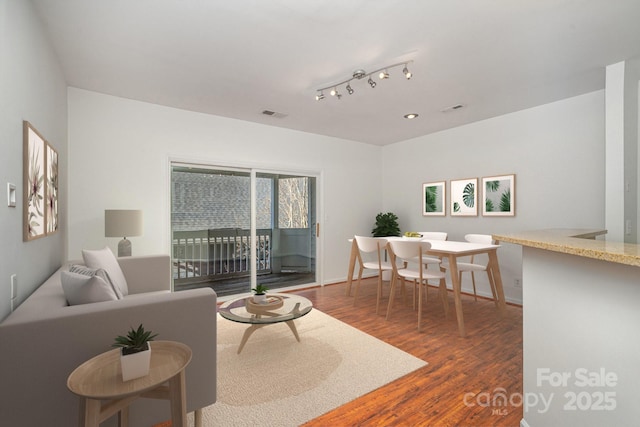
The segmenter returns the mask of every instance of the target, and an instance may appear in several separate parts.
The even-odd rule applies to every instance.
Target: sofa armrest
[[[124,274],[130,294],[136,294],[159,291],[166,291],[171,290],[171,260],[169,255],[152,255],[150,256],[138,256],[122,257],[118,258],[118,262]]]
[[[109,350],[115,337],[140,324],[158,334],[158,339],[179,341],[191,347],[194,356],[186,369],[187,410],[191,411],[214,403],[216,399],[216,308],[217,296],[211,288],[205,288],[172,293],[155,293],[130,299],[66,307],[48,316],[42,314],[31,321],[7,322],[0,323],[0,376],[2,383],[0,390],[0,410],[3,425],[76,425],[79,411],[79,399],[66,388],[67,377],[77,366],[96,355]],[[131,425],[151,425],[170,418],[169,404],[153,399],[138,399],[130,408]]]

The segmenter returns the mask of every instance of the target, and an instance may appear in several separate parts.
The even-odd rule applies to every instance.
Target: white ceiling
[[[640,0],[214,0],[32,0],[44,24],[70,86],[152,103],[368,143],[384,145],[604,88],[605,66],[640,55]],[[391,71],[391,78],[371,89],[363,79],[352,82],[355,93],[338,99],[328,96],[322,101],[314,101],[316,89],[348,79],[356,68],[368,71],[408,59],[414,78],[405,80],[399,67]],[[446,114],[440,111],[457,103],[466,107]],[[263,116],[263,109],[283,113],[286,117]],[[418,119],[406,120],[402,115],[412,112],[420,113]]]

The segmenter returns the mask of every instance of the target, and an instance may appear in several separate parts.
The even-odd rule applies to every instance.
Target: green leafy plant
[[[147,350],[148,348],[148,342],[153,340],[158,334],[154,334],[150,331],[146,331],[141,323],[136,330],[132,327],[126,336],[117,336],[112,347],[122,348],[123,355],[132,354]]]
[[[487,198],[485,202],[485,211],[488,212],[493,212],[494,210],[494,205],[492,200]]]
[[[252,288],[252,291],[257,295],[263,295],[269,290],[265,285],[261,284],[257,284],[255,288]]]
[[[510,193],[510,189],[507,189],[502,193],[499,206],[500,206],[500,211],[505,212],[510,212],[511,208]]]
[[[460,212],[460,206],[458,202],[454,202],[453,207],[453,211],[457,213],[458,212]]]
[[[379,213],[376,217],[376,221],[375,226],[372,231],[373,236],[375,237],[396,236],[400,236],[400,228],[398,222],[398,217],[394,214],[390,212],[386,213]]]
[[[427,186],[425,192],[425,212],[437,212],[437,204],[438,186]]]
[[[500,181],[498,180],[493,180],[491,181],[487,181],[485,186],[487,192],[494,192],[498,190],[500,185]]]
[[[463,192],[462,199],[464,203],[467,207],[472,208],[474,207],[474,197],[475,191],[474,184],[472,183],[468,183],[464,188]]]

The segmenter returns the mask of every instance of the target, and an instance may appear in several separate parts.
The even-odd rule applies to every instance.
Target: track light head
[[[379,73],[379,78],[382,79],[387,79],[389,78],[389,74],[387,70],[385,69]]]
[[[412,77],[412,73],[410,72],[405,63],[405,65],[402,71],[403,71],[404,75],[405,75],[406,79],[410,79]]]
[[[371,87],[371,88],[375,88],[376,86],[376,82],[371,79],[371,77],[369,77],[368,82]]]
[[[346,89],[349,95],[353,94],[354,92],[353,88],[349,85],[351,84],[347,84]]]
[[[322,91],[319,92],[321,93],[317,93],[315,99],[316,97],[316,101],[319,101],[324,99],[325,97]]]
[[[335,88],[331,89],[330,94],[332,96],[336,96],[337,92],[336,88],[334,87]]]

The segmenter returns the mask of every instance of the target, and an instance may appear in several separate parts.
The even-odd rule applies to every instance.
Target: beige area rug
[[[356,329],[315,309],[295,322],[302,342],[297,342],[288,326],[283,323],[266,326],[256,331],[249,340],[240,355],[236,354],[242,335],[247,326],[218,317],[218,365],[217,403],[203,409],[204,426],[297,426],[428,364],[426,362]],[[191,413],[189,423],[193,426],[193,418]]]

